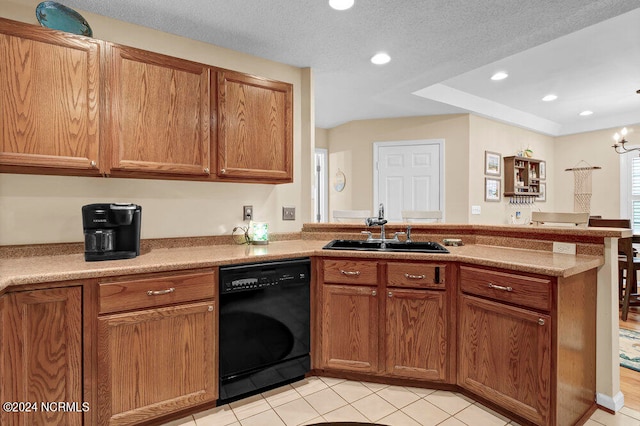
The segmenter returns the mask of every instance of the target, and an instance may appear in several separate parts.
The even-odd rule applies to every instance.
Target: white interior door
[[[374,146],[374,212],[377,212],[379,203],[383,203],[385,208],[385,218],[389,221],[402,221],[401,210],[438,210],[443,211],[443,180],[442,176],[443,150],[443,140],[428,141],[420,141],[378,142]]]

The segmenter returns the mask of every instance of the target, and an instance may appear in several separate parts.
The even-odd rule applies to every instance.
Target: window
[[[634,234],[640,233],[640,156],[626,155],[622,155],[620,160],[621,168],[621,217],[631,219]]]

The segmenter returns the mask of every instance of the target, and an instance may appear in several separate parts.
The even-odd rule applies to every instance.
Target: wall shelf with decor
[[[541,188],[541,180],[546,179],[546,163],[541,160],[517,156],[512,156],[508,157],[504,157],[504,171],[505,175],[504,184],[504,197],[539,197]]]

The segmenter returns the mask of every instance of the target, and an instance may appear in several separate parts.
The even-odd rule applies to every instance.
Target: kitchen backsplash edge
[[[84,242],[70,242],[68,243],[32,244],[24,245],[12,245],[0,246],[0,259],[21,258],[25,257],[48,256],[76,254],[80,254],[84,253]],[[178,237],[170,238],[142,239],[140,249],[142,254],[146,253],[153,249],[194,247],[218,245],[228,245],[237,244],[241,240],[241,236],[222,235],[217,236]],[[290,233],[269,233],[269,241],[278,241],[301,240],[301,232],[292,232]]]

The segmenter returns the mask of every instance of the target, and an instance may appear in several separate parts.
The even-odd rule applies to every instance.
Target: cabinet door
[[[13,293],[5,296],[0,302],[0,309],[2,313],[2,338],[0,350],[0,401],[5,402],[23,402],[37,405],[27,405],[14,412],[0,411],[0,425],[83,425],[82,348],[81,298],[82,292],[80,287],[62,288]],[[40,403],[68,402],[65,410],[48,409]]]
[[[550,316],[470,296],[462,295],[461,300],[459,339],[459,367],[458,384],[479,395],[539,425],[549,425],[551,377],[550,354],[552,337]]]
[[[134,424],[217,398],[217,378],[215,362],[215,318],[213,300],[196,303],[99,317],[98,336],[98,411],[99,424],[122,425]]]
[[[209,127],[210,113],[209,86],[209,68],[204,65],[137,49],[109,44],[107,48],[109,116],[108,132],[111,143],[111,167],[113,175],[122,172],[141,172],[184,175],[209,175],[210,145]]]
[[[378,371],[378,299],[376,287],[332,285],[323,285],[322,322],[322,367],[342,370],[373,373]]]
[[[386,372],[395,376],[436,381],[446,381],[447,360],[451,355],[448,351],[448,345],[446,295],[445,291],[412,290],[392,288],[387,288],[386,309],[387,313],[386,346]]]
[[[99,123],[100,85],[99,62],[101,42],[60,32],[0,19],[0,104],[0,171],[36,172],[99,175],[101,163],[99,155]]]
[[[218,110],[217,173],[218,177],[249,180],[277,180],[292,181],[293,172],[292,85],[225,70],[218,73]]]

